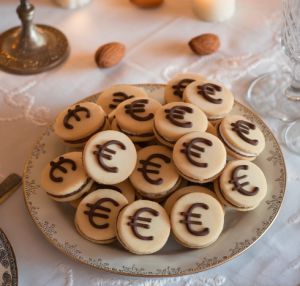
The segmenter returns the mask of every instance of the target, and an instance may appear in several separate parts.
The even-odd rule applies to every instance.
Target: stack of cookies
[[[252,162],[263,150],[265,145],[264,136],[259,127],[243,116],[230,114],[234,103],[234,96],[225,86],[215,81],[210,81],[197,74],[179,74],[167,83],[165,90],[165,105],[148,96],[143,88],[127,85],[115,85],[102,92],[96,102],[83,102],[70,106],[58,115],[54,124],[54,131],[64,144],[74,147],[74,151],[59,156],[47,164],[42,173],[41,186],[54,201],[71,203],[75,210],[75,226],[80,235],[94,243],[107,244],[117,239],[124,248],[135,254],[149,254],[159,251],[166,243],[171,232],[178,243],[189,248],[204,248],[215,242],[222,232],[227,208],[239,211],[250,211],[259,206],[267,192],[267,183],[263,171]]]

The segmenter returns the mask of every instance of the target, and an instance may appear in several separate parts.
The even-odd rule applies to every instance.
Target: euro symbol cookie
[[[84,169],[82,159],[82,152],[70,152],[59,156],[48,163],[44,168],[41,175],[41,186],[53,200],[64,202],[68,202],[76,200],[88,192],[93,183],[93,181],[87,174]]]
[[[136,190],[142,197],[150,199],[161,199],[165,197],[172,192],[180,185],[181,179],[173,163],[172,158],[172,151],[168,148],[164,146],[156,145],[152,145],[139,150],[137,156],[138,157],[137,162],[135,169],[129,178],[132,184]]]
[[[244,117],[240,115],[227,115],[216,128],[217,130],[218,136],[223,142],[226,148],[229,155],[234,158],[239,159],[252,161],[264,150],[265,144],[265,140],[264,135],[257,125],[252,122]]]
[[[213,142],[205,138],[194,138],[189,142],[184,142],[183,145],[184,148],[180,151],[185,154],[190,163],[198,167],[205,168],[208,166],[208,163],[199,162],[193,159],[193,157],[197,158],[201,158],[201,153],[203,153],[205,152],[205,148],[198,145],[200,144],[197,143],[203,143],[201,144],[211,147],[209,146],[213,146]]]
[[[224,213],[222,205],[220,204],[218,200],[209,194],[198,192],[193,192],[182,196],[177,201],[172,208],[170,216],[172,231],[177,241],[185,247],[196,248],[202,248],[208,246],[217,240],[223,229],[224,221]]]
[[[86,171],[97,183],[102,184],[114,185],[126,180],[135,168],[137,156],[135,147],[132,141],[124,134],[117,131],[108,130],[106,131],[100,132],[93,136],[86,144],[83,153],[83,163]]]
[[[170,109],[165,109],[166,114],[167,112],[166,118],[170,120],[174,125],[185,128],[191,128],[192,126],[192,122],[188,121],[184,121],[185,115],[187,113],[193,114],[193,110],[191,107],[187,106],[175,106]]]
[[[77,208],[75,216],[75,225],[78,232],[85,238],[95,243],[104,244],[112,242],[116,237],[116,222],[119,212],[122,208],[128,204],[127,200],[121,193],[108,189],[103,189],[101,190],[97,190],[89,194],[81,200]]]
[[[237,166],[233,171],[232,178],[229,182],[233,184],[235,186],[231,189],[233,190],[237,190],[240,193],[246,196],[252,196],[256,195],[259,190],[259,188],[258,187],[254,187],[251,191],[247,191],[244,187],[250,184],[249,181],[245,181],[241,183],[240,181],[246,178],[247,178],[247,176],[246,174],[242,175],[239,176],[238,174],[240,170],[248,170],[250,166],[246,165],[239,165],[241,166]]]
[[[152,179],[148,174],[154,174],[159,175],[160,173],[159,169],[161,168],[161,165],[157,163],[152,162],[152,159],[158,158],[166,163],[170,163],[171,161],[172,160],[168,157],[162,154],[152,154],[145,160],[141,160],[139,161],[142,166],[143,167],[136,169],[142,173],[145,180],[154,185],[158,185],[162,184],[163,180],[163,178]],[[150,166],[157,169],[148,169],[149,165]]]
[[[196,106],[188,103],[182,102],[172,102],[165,105],[161,108],[155,113],[153,129],[157,139],[163,144],[170,147],[174,147],[173,146],[179,138],[188,133],[195,131],[205,131],[208,125],[208,121],[205,113]]]
[[[148,113],[148,114],[144,116],[140,116],[136,114],[139,113],[143,113],[147,110],[145,108],[149,101],[148,99],[139,99],[134,101],[133,101],[129,104],[125,105],[125,107],[126,113],[127,113],[133,118],[138,121],[146,121],[151,120],[154,116],[154,114],[152,113]]]
[[[117,219],[117,237],[120,243],[129,251],[136,254],[150,254],[160,250],[166,243],[170,233],[170,223],[168,215],[162,206],[155,202],[147,200],[138,200],[123,208],[120,212]]]
[[[223,143],[215,136],[209,133],[203,132],[191,132],[181,137],[174,146],[173,153],[173,161],[179,173],[187,180],[197,183],[204,183],[213,181],[223,170],[226,164],[227,157],[226,150]]]
[[[109,223],[99,224],[95,222],[94,217],[97,217],[105,219],[109,219],[109,215],[106,213],[110,213],[111,211],[111,209],[107,207],[102,206],[103,203],[110,202],[113,206],[118,207],[119,205],[119,203],[113,199],[111,198],[101,198],[93,204],[89,203],[86,204],[86,205],[89,209],[88,211],[84,211],[84,215],[85,213],[87,215],[92,226],[99,229],[103,229],[109,227]],[[103,211],[100,213],[95,211],[100,210]]]
[[[121,142],[117,140],[111,140],[101,145],[97,144],[96,147],[99,150],[95,151],[94,152],[94,153],[97,157],[98,162],[101,167],[108,172],[115,173],[119,172],[118,171],[118,168],[116,167],[107,166],[107,165],[104,160],[104,159],[108,160],[112,160],[112,155],[116,154],[117,151],[114,150],[108,147],[108,146],[112,145],[116,145],[122,150],[126,150],[126,146]]]
[[[57,182],[61,182],[63,181],[63,177],[62,176],[58,177],[54,175],[54,173],[57,169],[58,170],[64,174],[68,173],[68,169],[62,165],[66,165],[66,164],[70,165],[72,171],[76,171],[77,167],[75,162],[71,159],[68,158],[64,158],[62,155],[57,162],[53,161],[50,162],[51,170],[50,168],[49,176],[52,181]]]
[[[130,221],[129,223],[128,221],[128,225],[132,227],[132,230],[135,236],[142,240],[152,240],[154,239],[153,236],[144,236],[139,233],[138,228],[141,228],[150,229],[150,224],[152,220],[152,218],[150,218],[140,217],[140,214],[144,213],[142,212],[147,212],[154,216],[158,216],[159,214],[157,211],[151,208],[145,208],[147,207],[137,210],[134,214],[134,215],[129,217]]]
[[[191,205],[187,212],[181,212],[180,214],[184,216],[184,219],[179,221],[182,223],[186,225],[188,231],[192,234],[196,236],[204,236],[209,234],[209,228],[206,227],[202,229],[197,231],[192,228],[192,225],[200,225],[204,224],[200,221],[193,220],[190,218],[201,218],[201,214],[196,213],[192,213],[195,208],[201,208],[208,211],[209,207],[207,204],[201,203],[195,203]]]
[[[191,83],[195,81],[194,79],[190,79],[187,78],[180,80],[177,84],[173,85],[172,88],[174,92],[173,93],[181,99],[182,99],[183,96],[183,92],[186,87]]]
[[[208,101],[214,104],[220,104],[224,101],[223,100],[222,98],[218,98],[212,97],[212,95],[215,96],[217,92],[221,92],[222,91],[222,87],[216,84],[212,83],[208,83],[201,85],[197,86],[198,92],[198,94],[202,96]]]
[[[256,145],[258,144],[258,140],[254,139],[251,139],[246,136],[250,134],[250,130],[255,130],[256,126],[250,122],[243,120],[239,120],[234,123],[231,124],[232,128],[233,126],[232,130],[236,132],[240,138],[244,140],[246,142],[252,145]]]
[[[69,129],[73,129],[74,127],[73,125],[69,123],[69,121],[71,118],[75,118],[76,121],[80,121],[81,119],[81,118],[78,113],[83,112],[86,114],[86,118],[90,118],[90,112],[88,108],[78,105],[76,105],[74,109],[68,109],[68,111],[64,118],[64,121],[63,121],[65,128]]]

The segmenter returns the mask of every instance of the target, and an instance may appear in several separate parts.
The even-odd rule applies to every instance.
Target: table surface
[[[67,62],[58,69],[39,75],[21,77],[0,72],[0,181],[13,171],[21,174],[26,159],[37,137],[43,132],[45,125],[52,121],[59,110],[76,101],[116,83],[140,83],[153,82],[164,83],[177,72],[199,72],[207,76],[218,79],[231,87],[235,95],[240,101],[245,102],[246,91],[250,81],[263,72],[285,66],[285,59],[280,49],[279,39],[280,23],[280,0],[248,0],[238,1],[236,14],[232,19],[224,23],[205,23],[198,20],[193,14],[190,1],[168,0],[161,8],[149,11],[140,10],[130,4],[128,0],[93,0],[89,6],[73,11],[61,9],[48,0],[31,1],[38,7],[36,22],[53,25],[61,29],[68,36],[71,46],[71,55]],[[223,265],[205,272],[180,278],[160,279],[129,278],[102,272],[76,262],[65,256],[47,242],[32,221],[24,203],[21,188],[0,207],[0,226],[6,233],[14,248],[18,265],[20,285],[218,285],[300,285],[300,195],[299,191],[300,177],[300,157],[288,151],[280,139],[280,134],[285,125],[274,119],[264,118],[280,140],[285,157],[288,174],[287,192],[280,214],[271,228],[255,245],[238,257]],[[109,41],[121,41],[128,47],[126,57],[119,66],[105,70],[96,69],[93,59],[93,54],[98,46]],[[186,44],[192,37],[205,32],[212,32],[220,35],[222,46],[219,53],[201,58],[192,54]],[[0,9],[0,32],[18,24],[18,20],[14,12],[17,1],[1,0]]]

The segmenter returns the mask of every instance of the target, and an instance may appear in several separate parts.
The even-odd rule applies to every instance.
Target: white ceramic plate
[[[40,172],[46,163],[66,151],[65,147],[54,134],[50,126],[35,145],[24,170],[24,190],[25,200],[29,211],[35,223],[48,240],[56,247],[67,255],[79,261],[100,269],[116,273],[137,276],[178,276],[203,271],[221,264],[238,255],[257,241],[273,222],[281,206],[285,191],[286,177],[285,163],[279,146],[273,134],[261,119],[246,107],[236,101],[232,113],[244,115],[260,127],[266,138],[266,147],[264,151],[254,162],[261,167],[265,174],[268,182],[268,194],[259,207],[252,212],[238,212],[230,210],[226,211],[224,230],[219,239],[212,245],[204,249],[194,250],[181,247],[171,237],[166,246],[156,254],[145,256],[140,256],[129,253],[116,242],[109,245],[100,245],[94,244],[84,239],[77,233],[73,223],[74,210],[66,204],[59,204],[50,199],[40,187]],[[164,85],[154,84],[138,85],[143,87],[150,95],[162,102],[163,98]],[[97,97],[95,94],[87,100],[95,101]]]

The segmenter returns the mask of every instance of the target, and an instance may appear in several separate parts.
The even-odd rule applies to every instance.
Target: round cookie
[[[170,214],[172,209],[177,200],[184,195],[195,192],[198,192],[208,194],[212,196],[217,199],[217,198],[214,192],[207,188],[201,186],[193,185],[194,186],[189,186],[179,189],[172,193],[164,203],[163,205],[169,216]]]
[[[182,74],[178,74],[173,78],[166,84],[165,91],[164,95],[166,103],[183,101],[183,93],[186,87],[193,82],[197,80],[205,80],[203,79],[205,78],[198,74],[188,73],[184,73]]]
[[[107,116],[103,109],[98,105],[94,103],[90,102],[82,102],[71,106],[59,113],[55,120],[54,127],[54,131],[57,136],[62,139],[64,143],[70,146],[74,147],[78,147],[82,146],[96,133],[105,130],[109,128],[109,123],[107,119]]]
[[[137,156],[135,147],[131,140],[123,133],[116,131],[109,130],[95,134],[86,144],[83,153],[83,161],[86,171],[89,175],[95,181],[102,184],[107,184],[111,185],[120,183],[128,178],[134,169]]]
[[[91,193],[81,200],[75,214],[75,225],[78,232],[85,238],[95,243],[102,244],[106,244],[111,242],[115,240],[116,236],[116,222],[119,212],[122,208],[128,204],[127,199],[121,194],[117,192],[107,189],[108,190],[95,191]]]
[[[112,118],[113,120],[114,115],[114,111],[120,103],[126,100],[131,98],[144,97],[144,98],[149,96],[148,95],[145,90],[139,87],[134,86],[130,85],[121,84],[117,85],[114,85],[106,89],[102,92],[100,93],[96,102],[97,104],[101,106],[108,116],[111,122]]]
[[[174,190],[175,190],[180,183],[181,179],[172,161],[172,151],[164,146],[157,145],[153,145],[144,148],[138,151],[137,156],[137,163],[135,169],[131,175],[130,178],[131,183],[139,194],[146,198],[153,199],[157,200],[165,197]]]
[[[265,139],[263,134],[259,127],[244,117],[240,115],[227,115],[217,127],[217,130],[219,137],[223,142],[226,148],[229,155],[236,159],[249,160],[253,160],[264,150],[265,144]]]
[[[180,174],[185,178],[190,181],[198,183],[204,183],[212,181],[221,173],[226,164],[226,150],[222,142],[215,136],[206,132],[192,132],[181,137],[176,143],[173,150],[173,161]]]
[[[188,133],[195,131],[205,131],[207,128],[208,121],[206,116],[199,108],[194,105],[188,103],[180,102],[171,102],[173,103],[166,104],[155,113],[154,122],[154,130],[156,137],[162,144],[172,147],[176,142],[179,138]]]
[[[218,82],[209,80],[202,79],[194,82],[187,87],[184,91],[183,100],[187,102],[194,104],[206,113],[209,121],[215,121],[224,118],[232,109],[234,102],[234,97],[232,93],[225,86]]]
[[[208,246],[217,240],[223,230],[224,222],[224,211],[219,201],[212,196],[204,193],[194,192],[182,196],[174,205],[172,209],[170,219],[171,221],[172,231],[177,241],[185,247],[194,248],[203,248]]]
[[[139,200],[130,204],[121,210],[117,219],[117,237],[120,243],[129,251],[136,254],[151,254],[160,250],[167,242],[170,232],[170,223],[168,215],[162,206],[155,202],[146,200]]]
[[[82,152],[72,152],[61,155],[52,161],[47,164],[43,170],[41,176],[41,186],[47,193],[51,198],[57,201],[64,202],[75,200],[79,198],[85,193],[89,190],[93,182],[92,178],[89,178],[83,167],[82,160]]]
[[[265,197],[267,193],[267,182],[265,176],[263,172],[258,166],[251,162],[244,160],[236,160],[228,163],[222,174],[218,179],[218,185],[219,193],[228,205],[238,210],[251,210],[257,207]]]
[[[136,193],[135,195],[135,190],[129,180],[126,180],[118,184],[112,185],[101,184],[94,182],[88,192],[76,200],[70,202],[71,206],[75,208],[77,208],[81,200],[88,194],[94,191],[99,190],[107,189],[119,192],[120,193],[125,196],[129,204],[130,203],[134,201],[135,201]]]
[[[133,142],[140,142],[149,141],[155,138],[153,130],[153,121],[155,112],[162,106],[158,101],[150,98],[132,98],[121,103],[117,108],[115,114],[115,122],[113,128],[124,133],[125,134],[130,137]]]

